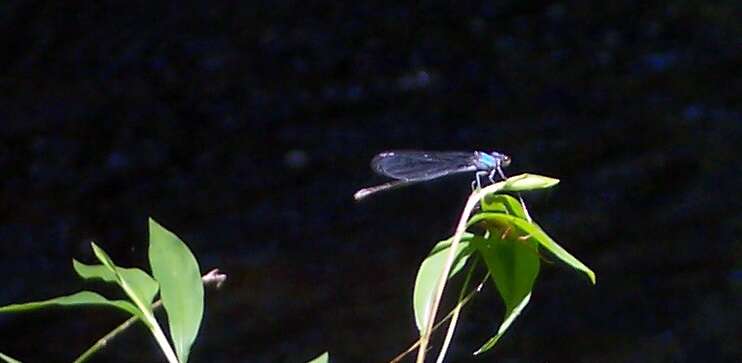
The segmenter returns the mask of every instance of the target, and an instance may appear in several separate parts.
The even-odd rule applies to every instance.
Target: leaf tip
[[[79,270],[83,267],[84,264],[83,264],[74,258],[72,260],[73,269],[79,274]]]
[[[475,356],[479,355],[488,351],[495,345],[501,336],[501,334],[498,334],[494,336],[484,344],[476,351],[472,354]]]
[[[544,176],[536,174],[525,173],[511,177],[505,180],[503,189],[507,191],[525,191],[541,189],[550,188],[559,183],[559,179]]]
[[[325,363],[329,362],[329,352],[324,352],[324,353],[308,362],[306,363]]]

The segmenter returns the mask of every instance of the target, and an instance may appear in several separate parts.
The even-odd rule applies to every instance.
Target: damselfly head
[[[502,167],[506,167],[510,165],[511,161],[511,157],[505,154],[500,153],[496,152],[492,152],[491,155],[496,158],[500,160],[501,160],[500,166]]]

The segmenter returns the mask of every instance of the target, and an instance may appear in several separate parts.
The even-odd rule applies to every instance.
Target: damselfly
[[[362,189],[355,193],[354,198],[360,200],[376,192],[388,190],[449,175],[466,172],[477,171],[473,186],[481,186],[480,177],[487,175],[492,183],[497,173],[502,179],[506,179],[502,169],[510,164],[511,158],[504,154],[496,152],[487,153],[479,151],[469,152],[405,151],[388,151],[377,154],[371,161],[371,167],[376,173],[396,179],[380,185]]]

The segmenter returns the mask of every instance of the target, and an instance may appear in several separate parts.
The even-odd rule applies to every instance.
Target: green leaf
[[[12,358],[2,353],[0,353],[0,360],[2,360],[7,363],[21,363],[20,361]]]
[[[101,273],[98,268],[94,265],[73,264],[76,270],[82,277],[88,276],[93,276],[104,279],[111,279],[117,283],[126,293],[138,308],[146,313],[145,316],[152,317],[152,312],[151,303],[158,289],[158,284],[149,275],[138,269],[128,269],[117,267],[113,262],[106,252],[94,243],[90,243],[95,254],[109,272],[108,274]],[[154,318],[143,319],[147,325],[153,323]]]
[[[496,212],[508,214],[527,220],[528,218],[523,207],[519,201],[510,195],[504,194],[497,193],[493,194],[489,194],[484,197],[481,202],[481,209],[485,212]]]
[[[502,231],[511,230],[522,238],[526,237],[534,240],[549,251],[555,256],[562,261],[573,268],[586,274],[594,285],[596,281],[596,277],[594,272],[576,258],[570,254],[560,246],[552,239],[536,224],[517,217],[501,213],[484,212],[477,214],[470,219],[469,224],[483,223],[489,229]]]
[[[198,263],[188,247],[174,234],[161,226],[150,217],[149,224],[150,245],[149,250],[149,259],[153,274],[160,284],[161,296],[168,318],[170,333],[178,357],[181,363],[187,362],[191,347],[198,333],[204,309],[203,301],[204,297],[203,287]]]
[[[540,260],[536,242],[531,240],[519,240],[516,235],[501,240],[499,235],[491,234],[491,238],[474,237],[473,241],[476,248],[482,256],[489,270],[497,288],[506,306],[506,315],[510,313],[531,290],[540,268]]]
[[[413,305],[417,327],[421,332],[427,325],[430,305],[432,304],[440,278],[442,272],[447,259],[452,238],[439,242],[421,264],[417,274],[413,296]],[[458,273],[465,265],[473,250],[468,245],[473,235],[469,234],[465,234],[458,245],[455,260],[449,274],[449,279]]]
[[[167,359],[171,363],[178,363],[178,358],[173,350],[170,346],[164,333],[160,327],[153,313],[151,303],[152,297],[157,290],[157,282],[151,280],[148,275],[144,274],[148,278],[142,278],[142,274],[120,274],[118,269],[108,255],[99,247],[95,243],[91,243],[95,255],[110,272],[118,284],[125,292],[137,308],[141,311],[142,315],[141,319],[150,330]]]
[[[512,323],[520,314],[525,306],[527,305],[530,300],[531,295],[530,293],[525,296],[516,307],[507,314],[503,322],[500,326],[496,335],[492,337],[481,347],[473,354],[476,355],[483,353],[492,348],[502,336]]]
[[[558,179],[548,177],[539,175],[529,174],[526,173],[511,177],[504,181],[504,185],[501,190],[508,192],[513,192],[526,191],[549,188],[559,183]]]
[[[18,304],[14,304],[0,307],[0,313],[5,313],[24,312],[44,308],[58,306],[76,306],[87,305],[110,306],[123,310],[140,318],[142,314],[140,310],[128,301],[118,300],[110,300],[97,293],[89,291],[82,291],[77,293],[65,296],[54,298],[48,300]]]
[[[329,354],[330,353],[326,352],[308,362],[306,363],[328,363],[329,361]]]
[[[530,299],[532,289],[540,268],[540,261],[536,242],[531,240],[521,240],[516,234],[510,234],[506,239],[501,239],[498,230],[490,233],[490,238],[475,237],[472,242],[482,256],[489,270],[498,291],[506,307],[503,322],[498,329],[496,335],[489,339],[475,354],[480,354],[492,348],[503,335]]]
[[[129,268],[115,267],[115,271],[126,281],[133,286],[133,289],[141,296],[143,300],[151,304],[159,288],[158,284],[151,276],[141,269],[135,268]],[[100,279],[106,282],[114,283],[118,283],[116,276],[109,268],[104,265],[88,265],[73,259],[73,267],[79,276],[85,279]]]

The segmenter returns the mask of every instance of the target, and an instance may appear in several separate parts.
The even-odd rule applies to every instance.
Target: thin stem
[[[463,306],[458,304],[452,311],[452,314],[448,329],[442,346],[436,361],[438,363],[443,363],[445,356],[453,336],[460,312]],[[479,260],[479,255],[476,255],[476,258],[472,264],[468,272],[459,295],[459,301],[461,301],[465,296],[467,288],[471,280],[472,275],[476,268]]]
[[[117,336],[123,332],[135,323],[140,320],[137,316],[133,316],[124,322],[101,338],[73,361],[73,363],[81,363],[86,361],[94,354],[103,348]],[[219,288],[226,278],[226,275],[220,274],[218,269],[215,269],[202,276],[202,280],[205,285]],[[162,300],[159,300],[152,304],[152,310],[154,311],[162,306]],[[158,339],[166,339],[160,329],[160,338],[156,334],[154,338]],[[153,334],[156,333],[152,329]]]
[[[169,363],[180,363],[176,355],[166,337],[159,324],[155,323],[149,328],[162,351],[165,355]],[[151,316],[151,319],[156,322],[154,316]]]
[[[477,287],[477,288],[472,291],[466,295],[464,299],[460,300],[456,307],[455,307],[442,319],[433,327],[433,331],[437,330],[444,323],[453,317],[456,309],[459,309],[466,305],[473,297],[476,293],[480,292],[483,285],[487,280],[490,276],[490,273],[488,272]],[[418,339],[409,347],[403,352],[398,355],[388,363],[397,363],[408,354],[418,347],[420,345],[421,339]]]
[[[519,200],[521,204],[525,214],[529,223],[531,223],[533,222],[531,217],[529,213],[523,198],[520,192],[518,194]]]
[[[75,359],[72,363],[80,363],[84,362],[88,359],[95,353],[107,345],[111,340],[124,331],[139,320],[139,317],[133,316],[99,339],[95,344],[90,347],[82,354]],[[155,310],[162,306],[162,302],[163,301],[159,300],[152,305],[152,309]]]
[[[420,344],[417,357],[417,363],[424,363],[428,344],[437,312],[450,271],[454,262],[457,249],[463,235],[466,230],[468,220],[472,212],[483,196],[487,194],[496,192],[502,188],[504,184],[500,182],[476,191],[471,194],[468,199],[459,221],[456,231],[452,241],[445,265],[440,275],[435,298],[428,314],[428,323],[420,339]]]

